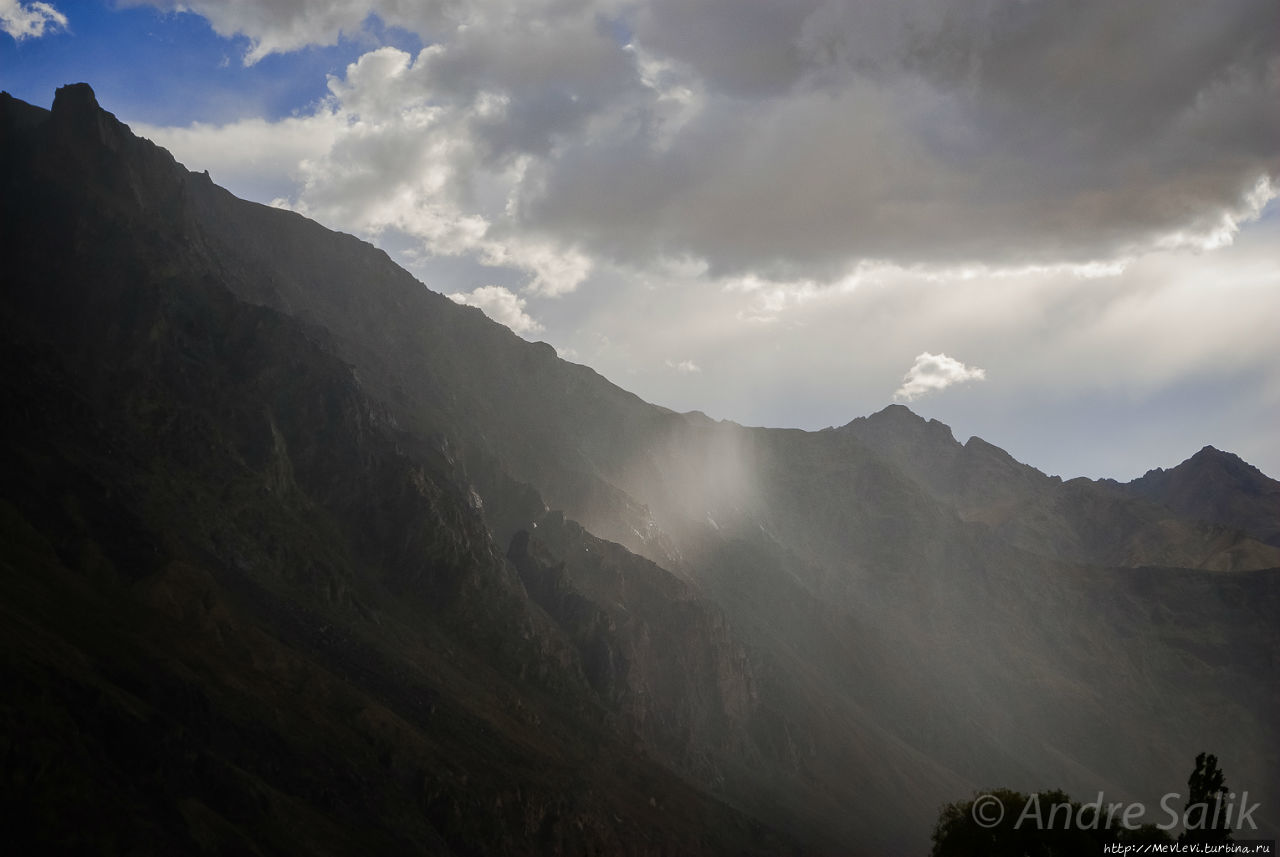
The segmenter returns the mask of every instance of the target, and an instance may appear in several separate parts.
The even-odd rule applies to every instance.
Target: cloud
[[[149,132],[185,162],[341,229],[377,240],[442,292],[501,283],[517,330],[535,294],[544,337],[650,400],[750,423],[813,427],[840,424],[884,405],[883,379],[901,374],[901,342],[938,343],[986,368],[991,379],[959,396],[924,398],[933,414],[1064,475],[1083,472],[1096,447],[1064,443],[1055,415],[1125,403],[1136,435],[1170,436],[1169,420],[1138,416],[1141,406],[1183,415],[1178,443],[1233,448],[1231,419],[1208,427],[1196,414],[1240,413],[1239,426],[1272,424],[1280,410],[1277,345],[1267,321],[1276,317],[1275,198],[1280,186],[1280,44],[1273,38],[1274,0],[1029,3],[1012,0],[797,0],[743,4],[734,0],[473,0],[469,3],[335,0],[184,0],[222,31],[250,39],[249,60],[356,32],[371,14],[417,33],[427,48],[417,54],[381,47],[333,74],[326,98],[284,121]],[[672,355],[712,354],[735,372],[678,372]],[[1111,452],[1156,467],[1148,443]],[[898,397],[928,391],[907,376]],[[1174,389],[1213,390],[1174,403]]]
[[[491,285],[479,287],[468,293],[455,293],[447,295],[450,299],[460,304],[478,307],[490,318],[506,326],[518,334],[531,334],[542,330],[543,326],[525,312],[526,301],[506,288]]]
[[[274,122],[253,118],[222,125],[196,123],[184,128],[156,126],[145,123],[130,123],[134,132],[170,150],[189,168],[209,171],[213,180],[240,196],[267,202],[293,194],[307,164],[325,155],[345,130],[341,118],[330,112],[322,111],[306,117],[291,117]]]
[[[246,36],[250,45],[243,59],[244,65],[251,65],[271,54],[293,51],[312,45],[333,45],[343,33],[354,34],[360,31],[363,23],[372,10],[372,4],[345,0],[264,0],[248,3],[237,0],[118,0],[121,6],[152,6],[168,12],[193,12],[206,18],[216,33],[225,37]]]
[[[451,88],[452,75],[460,72],[448,62],[456,57],[434,45],[415,57],[392,47],[369,52],[347,68],[345,77],[329,79],[330,97],[315,117],[337,117],[343,128],[328,150],[297,165],[302,184],[293,202],[296,209],[312,217],[370,235],[394,228],[421,241],[427,252],[447,256],[469,255],[483,264],[527,272],[527,291],[552,296],[571,292],[590,274],[592,260],[568,242],[550,237],[511,217],[512,197],[520,187],[528,162],[527,156],[515,157],[484,138],[500,136],[496,129],[508,125],[512,136],[539,135],[527,126],[541,121],[533,110],[514,118],[510,96],[498,90],[468,90],[460,94]],[[521,76],[529,71],[517,69],[510,73]]]
[[[67,28],[68,22],[66,16],[49,3],[35,2],[24,4],[16,0],[0,0],[0,29],[18,41],[27,38],[38,38],[44,35],[47,29],[53,31]]]
[[[1134,2],[1025,3],[1018,0],[820,0],[743,4],[729,0],[480,0],[465,4],[392,0],[286,0],[249,4],[225,0],[190,0],[181,6],[206,16],[218,32],[249,37],[248,61],[357,32],[370,14],[419,34],[428,47],[416,56],[387,47],[370,52],[330,81],[330,97],[313,114],[343,124],[324,152],[300,159],[290,205],[333,226],[369,235],[391,228],[416,237],[426,252],[524,272],[531,294],[568,295],[603,265],[655,272],[673,263],[699,263],[709,279],[837,284],[868,263],[943,268],[1110,264],[1169,247],[1211,248],[1227,242],[1280,188],[1279,47],[1272,36],[1273,0]]]
[[[681,374],[690,374],[701,373],[702,369],[694,361],[690,360],[675,361],[668,359],[663,362],[665,366]]]
[[[975,380],[984,380],[986,376],[985,370],[975,367],[970,367],[942,353],[936,354],[923,352],[916,357],[913,365],[903,378],[903,385],[893,393],[893,398],[911,401],[928,393],[944,389],[954,384]]]
[[[1280,270],[1274,265],[1274,247],[1280,239],[1280,204],[1273,202],[1261,219],[1244,227],[1233,245],[1210,252],[1162,249],[1105,272],[1065,267],[1029,267],[1021,270],[868,268],[852,287],[809,291],[806,286],[765,324],[754,321],[762,290],[706,288],[696,268],[647,277],[601,269],[577,297],[539,303],[537,315],[553,345],[577,349],[582,361],[641,397],[677,411],[699,410],[744,424],[819,429],[882,409],[924,346],[986,370],[986,380],[909,402],[913,410],[951,425],[961,440],[975,433],[1051,474],[1133,477],[1210,443],[1237,452],[1270,473],[1280,473],[1278,450],[1263,442],[1258,427],[1280,421],[1280,340],[1274,336],[1274,319],[1280,316]],[[1071,436],[1103,413],[1109,430],[1084,443]],[[705,372],[680,375],[666,361],[694,358]],[[716,371],[701,358],[714,354]]]

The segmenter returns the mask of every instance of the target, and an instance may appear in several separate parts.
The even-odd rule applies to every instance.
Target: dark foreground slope
[[[1275,824],[1280,700],[1280,555],[1247,492],[1220,478],[1215,518],[1170,492],[1049,479],[977,439],[961,447],[946,428],[897,407],[826,433],[750,429],[659,409],[426,289],[376,249],[292,214],[240,201],[121,126],[80,86],[60,90],[52,113],[0,97],[6,422],[3,561],[8,786],[35,836],[155,844],[151,850],[386,851],[590,853],[921,852],[939,804],[995,784],[1151,802],[1184,785],[1188,761],[1202,748],[1218,753],[1232,785],[1265,802],[1256,819]]]
[[[473,495],[443,445],[396,431],[393,417],[366,397],[349,366],[332,355],[325,332],[233,297],[182,217],[189,177],[162,153],[97,111],[86,88],[62,90],[52,116],[3,98],[4,177],[3,395],[7,406],[2,521],[4,795],[10,840],[93,853],[777,853],[787,843],[645,757],[592,688],[572,642],[534,606],[484,525]]]

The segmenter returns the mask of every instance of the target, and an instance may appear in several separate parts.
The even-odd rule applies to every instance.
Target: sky
[[[0,89],[45,107],[59,84],[88,81],[106,110],[240,196],[297,211],[382,247],[426,284],[658,404],[748,424],[823,429],[899,402],[951,426],[959,441],[976,434],[1049,474],[1130,479],[1216,445],[1280,478],[1280,8],[1273,0],[628,0],[119,0],[103,2],[0,0]]]

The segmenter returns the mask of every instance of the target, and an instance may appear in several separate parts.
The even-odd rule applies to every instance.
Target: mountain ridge
[[[1276,794],[1275,687],[1277,571],[1268,548],[1225,525],[1206,526],[1111,485],[1054,481],[979,439],[958,445],[949,428],[900,409],[824,432],[749,428],[663,410],[429,290],[376,249],[287,212],[241,201],[103,116],[89,90],[54,99],[59,126],[8,97],[0,98],[6,254],[15,274],[4,289],[9,362],[57,382],[10,376],[25,413],[57,412],[27,426],[10,452],[31,485],[62,471],[61,488],[5,495],[14,520],[5,586],[18,593],[35,544],[63,545],[43,601],[20,598],[22,625],[88,646],[60,617],[59,593],[138,594],[155,641],[181,636],[157,617],[177,613],[258,641],[263,664],[301,655],[314,685],[370,711],[354,731],[339,705],[318,707],[338,741],[337,770],[315,794],[287,785],[292,755],[215,796],[188,793],[178,826],[160,795],[137,799],[176,836],[254,843],[255,831],[291,829],[287,807],[323,807],[323,792],[363,795],[380,763],[361,748],[385,728],[452,774],[427,779],[393,751],[391,768],[409,776],[382,796],[403,815],[379,818],[379,830],[441,853],[520,849],[546,832],[547,852],[743,849],[891,852],[920,849],[939,804],[996,781],[1031,790],[1052,784],[1140,797],[1181,782],[1188,751],[1209,738],[1227,767],[1264,795]],[[177,681],[141,687],[178,724],[204,721],[174,700],[204,695],[223,716],[243,705],[269,718],[272,708],[192,678],[203,670],[257,687],[276,671],[184,646]],[[23,646],[42,668],[20,671],[33,700],[49,685],[94,681]],[[682,796],[687,813],[588,764],[593,747],[619,771]],[[413,687],[453,713],[448,741],[433,739]],[[156,645],[114,628],[123,674]],[[889,421],[925,428],[922,437],[875,427]],[[69,463],[83,458],[105,468],[97,478]],[[225,747],[210,738],[197,752],[221,759]],[[275,717],[293,718],[287,698],[275,698]],[[106,466],[124,441],[134,456]],[[573,782],[567,806],[551,795]]]
[[[1280,546],[1280,483],[1232,453],[1207,446],[1178,465],[1168,469],[1156,468],[1121,487],[1130,494],[1152,501],[1184,516],[1239,528],[1266,545]]]
[[[1019,546],[1088,563],[1127,566],[1146,564],[1209,568],[1223,571],[1273,566],[1280,560],[1268,538],[1276,535],[1256,522],[1225,516],[1208,516],[1185,501],[1179,510],[1171,507],[1139,480],[1123,485],[1113,480],[1059,479],[1016,461],[1007,452],[975,436],[961,446],[945,424],[921,419],[902,405],[892,405],[878,413],[851,422],[838,431],[850,433],[894,461],[941,500],[951,505],[967,520],[988,524]],[[1149,555],[1154,544],[1165,543],[1172,549],[1160,556]],[[1137,506],[1120,498],[1138,499]]]

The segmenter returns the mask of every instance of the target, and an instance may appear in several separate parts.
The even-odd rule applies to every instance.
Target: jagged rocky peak
[[[1233,453],[1221,450],[1211,445],[1207,445],[1184,463],[1188,465],[1195,465],[1201,468],[1215,468],[1243,476],[1258,476],[1266,478],[1257,468],[1249,464]]]
[[[956,439],[950,426],[936,419],[927,420],[902,404],[891,404],[878,412],[852,421],[840,430],[849,432],[880,453],[893,457],[932,484],[943,476],[935,470],[941,465],[984,471],[989,478],[1012,478],[1023,480],[1030,478],[1046,478],[1040,471],[1017,460],[1005,450],[975,435],[962,444]],[[918,471],[921,466],[929,470],[927,475]],[[1005,475],[997,477],[992,468]]]
[[[1242,485],[1267,486],[1280,486],[1276,481],[1235,454],[1208,445],[1172,469],[1154,468],[1130,484],[1135,486],[1143,483],[1160,482],[1171,480],[1229,480]]]
[[[926,420],[904,405],[891,404],[880,411],[865,417],[856,418],[840,430],[852,434],[882,452],[908,452],[913,455],[930,453],[950,456],[959,451],[960,446],[949,426],[935,419]]]
[[[939,438],[944,437],[954,443],[956,442],[950,426],[935,419],[925,419],[906,406],[898,404],[890,404],[880,411],[866,418],[868,423],[909,430],[922,431]]]
[[[1207,446],[1175,467],[1167,469],[1157,468],[1121,487],[1129,493],[1157,503],[1184,516],[1237,528],[1266,544],[1280,547],[1280,483],[1234,454]]]
[[[74,83],[56,89],[51,117],[58,134],[65,139],[69,138],[93,140],[116,152],[133,135],[128,126],[100,106],[90,85],[86,83]]]
[[[890,423],[903,425],[910,424],[922,425],[926,424],[926,420],[904,405],[894,403],[887,406],[881,410],[870,415],[853,420],[850,424],[862,421],[880,423]]]
[[[59,87],[55,92],[53,111],[55,115],[76,112],[96,112],[102,109],[98,103],[93,89],[88,83],[80,82]]]

